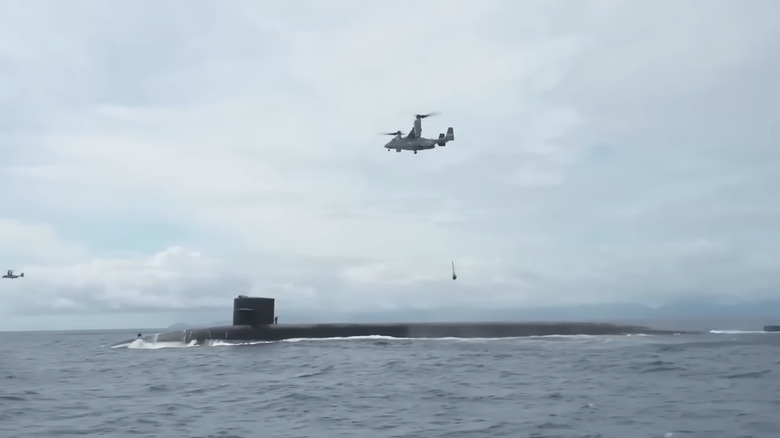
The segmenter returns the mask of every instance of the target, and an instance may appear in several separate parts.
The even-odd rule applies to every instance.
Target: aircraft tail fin
[[[454,131],[452,127],[449,127],[445,136],[443,133],[439,135],[438,143],[437,141],[438,146],[445,146],[447,142],[452,141],[454,141]]]

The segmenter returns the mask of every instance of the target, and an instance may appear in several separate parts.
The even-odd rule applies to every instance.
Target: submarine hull
[[[679,334],[684,332],[668,330],[658,330],[640,326],[629,326],[600,323],[557,323],[543,322],[539,323],[517,322],[497,323],[424,323],[370,324],[271,324],[255,326],[246,325],[220,326],[164,332],[142,338],[146,341],[159,342],[177,342],[197,345],[217,340],[232,342],[275,341],[291,339],[340,338],[347,337],[380,336],[400,338],[487,338],[520,337],[555,335],[617,335],[640,334]]]
[[[668,330],[657,330],[641,326],[623,325],[589,322],[488,322],[410,323],[356,324],[277,324],[277,318],[274,311],[274,299],[266,298],[239,296],[234,301],[233,324],[230,325],[162,332],[140,338],[148,342],[172,342],[188,344],[203,344],[209,341],[243,342],[262,341],[276,341],[288,339],[333,338],[371,336],[382,336],[400,338],[495,338],[558,335],[617,335],[640,334],[670,334],[691,333]],[[117,346],[134,342],[135,338],[112,345]]]

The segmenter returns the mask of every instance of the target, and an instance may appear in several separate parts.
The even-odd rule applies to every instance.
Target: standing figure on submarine
[[[452,262],[452,279],[454,280],[458,279],[457,278],[455,271],[454,264],[454,259]]]

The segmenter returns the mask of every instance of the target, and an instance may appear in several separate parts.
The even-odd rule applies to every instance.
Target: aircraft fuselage
[[[394,138],[384,146],[389,150],[394,149],[399,152],[403,150],[415,151],[431,149],[435,148],[439,140],[420,138],[411,139],[401,138]]]
[[[18,278],[22,278],[24,277],[24,273],[16,274],[14,274],[12,270],[9,270],[6,274],[1,277],[3,278],[14,279]]]
[[[437,145],[441,147],[445,146],[447,142],[454,141],[454,129],[451,127],[448,128],[446,133],[441,133],[437,139],[425,138],[421,137],[422,131],[422,126],[421,119],[432,114],[420,115],[418,114],[415,119],[413,127],[407,135],[403,136],[400,131],[397,131],[394,138],[389,141],[384,147],[389,151],[394,148],[398,153],[404,150],[413,151],[416,155],[419,150],[425,150],[434,149]]]
[[[384,146],[389,151],[394,149],[398,152],[404,150],[413,151],[416,155],[417,151],[424,150],[434,149],[437,145],[441,147],[445,146],[449,141],[454,141],[454,131],[452,127],[448,128],[447,133],[442,133],[437,139],[420,137],[415,133],[420,131],[416,125],[415,128],[406,136],[397,135]]]

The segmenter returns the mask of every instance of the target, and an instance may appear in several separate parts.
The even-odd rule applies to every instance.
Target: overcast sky
[[[73,1],[10,1],[0,4],[0,177],[4,198],[0,215],[0,266],[24,273],[26,278],[0,281],[0,329],[162,326],[187,318],[185,309],[206,308],[229,322],[233,296],[246,294],[276,297],[278,312],[421,308],[441,306],[517,307],[622,302],[657,304],[679,299],[763,299],[780,294],[780,146],[777,139],[780,122],[780,2],[774,1],[432,1]],[[414,113],[442,112],[424,120],[423,135],[435,137],[452,125],[456,140],[445,147],[418,153],[385,151],[383,132],[411,129]],[[451,281],[450,260],[455,260],[459,280]]]

